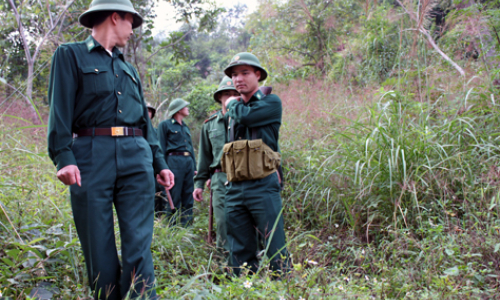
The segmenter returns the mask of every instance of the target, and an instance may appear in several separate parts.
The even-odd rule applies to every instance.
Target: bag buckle
[[[124,127],[111,127],[111,136],[115,136],[114,137],[119,136],[123,136],[126,134],[124,134],[125,132]]]

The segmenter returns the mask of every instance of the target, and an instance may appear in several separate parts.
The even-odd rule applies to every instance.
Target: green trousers
[[[230,252],[229,245],[227,238],[227,226],[226,222],[225,201],[225,197],[226,189],[225,182],[227,181],[227,177],[226,173],[220,172],[213,174],[211,178],[211,187],[213,210],[214,219],[216,227],[216,234],[217,238],[216,243],[217,248],[222,249],[226,252]]]
[[[125,137],[96,136],[76,138],[72,147],[81,175],[81,187],[75,184],[70,187],[72,208],[75,224],[84,254],[90,284],[96,299],[123,299],[130,290],[132,298],[154,298],[156,294],[154,288],[155,281],[152,254],[150,249],[153,231],[154,187],[151,149],[144,137]],[[121,266],[118,256],[115,238],[113,215],[113,205],[116,211],[119,225],[121,242]]]
[[[174,186],[170,191],[173,203],[177,212],[180,212],[180,219],[182,226],[187,226],[192,224],[193,216],[193,205],[194,201],[193,197],[194,185],[194,171],[195,167],[192,158],[188,156],[181,156],[173,155],[167,157],[166,161],[170,169],[174,174],[175,177],[174,182],[175,182]],[[167,217],[172,217],[172,212],[169,205],[165,202],[165,209],[167,213]],[[170,220],[174,225],[177,218],[174,214],[174,219]]]
[[[239,276],[242,266],[246,262],[251,271],[256,272],[259,264],[257,256],[258,246],[258,241],[263,240],[268,248],[265,256],[270,258],[270,269],[279,273],[289,269],[289,256],[286,247],[286,239],[284,229],[283,217],[279,215],[282,208],[280,193],[280,187],[277,174],[273,173],[263,179],[228,183],[226,193],[226,211],[228,234],[228,239],[230,250],[230,264],[235,275]]]

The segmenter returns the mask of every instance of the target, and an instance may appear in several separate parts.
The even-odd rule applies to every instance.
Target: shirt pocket
[[[139,79],[135,77],[133,73],[126,69],[123,69],[126,79],[124,83],[123,89],[125,93],[128,97],[132,97],[140,103],[142,103],[140,95],[139,84]]]
[[[178,146],[181,144],[182,138],[182,134],[180,131],[176,130],[169,129],[168,132],[168,143]]]
[[[114,92],[114,88],[112,71],[103,66],[86,66],[81,68],[82,74],[83,90],[83,94],[88,95],[106,95]]]

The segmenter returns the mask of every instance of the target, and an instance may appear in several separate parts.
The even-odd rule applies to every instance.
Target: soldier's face
[[[230,97],[234,96],[235,97],[240,96],[240,94],[235,90],[225,90],[220,93],[219,100],[221,101],[222,105],[225,105],[225,101]]]
[[[152,117],[153,111],[150,109],[148,109],[148,114],[150,119],[152,119]]]
[[[121,18],[119,14],[115,13],[112,16],[116,22],[116,35],[117,41],[116,46],[119,47],[124,47],[130,38],[133,33],[132,28],[133,20],[133,16],[131,13],[127,13],[123,19]]]
[[[178,112],[181,116],[186,117],[189,115],[189,109],[187,106],[183,108]]]
[[[260,70],[257,70],[251,66],[245,65],[237,66],[232,68],[231,73],[233,83],[237,91],[242,94],[247,94],[255,92],[258,88],[258,84],[261,74]]]

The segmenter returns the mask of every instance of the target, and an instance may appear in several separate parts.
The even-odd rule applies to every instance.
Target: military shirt
[[[244,139],[251,139],[251,128],[257,128],[257,139],[262,139],[264,143],[268,145],[274,151],[279,151],[279,129],[281,124],[282,112],[282,103],[280,98],[276,94],[272,94],[265,96],[259,89],[246,104],[243,100],[238,101],[234,100],[227,105],[227,111],[226,116],[235,119],[234,136],[235,140]],[[230,129],[228,125],[228,134]]]
[[[48,148],[50,157],[56,165],[58,170],[68,165],[78,165],[71,149],[73,141],[73,134],[81,129],[92,128],[107,128],[115,126],[123,126],[141,129],[144,137],[150,145],[153,156],[153,166],[156,173],[164,169],[168,169],[156,135],[154,134],[143,96],[142,86],[138,75],[134,67],[124,60],[123,54],[114,46],[112,56],[90,35],[85,41],[60,45],[53,54],[48,92],[49,103],[51,107],[48,126]]]
[[[183,120],[181,124],[172,118],[163,121],[159,124],[158,129],[158,138],[160,142],[160,146],[165,154],[166,155],[171,152],[189,152],[193,160],[193,164],[196,168],[196,161],[195,159],[190,130]]]
[[[225,118],[221,111],[219,111],[211,116],[203,125],[200,135],[200,143],[198,155],[198,172],[194,179],[195,188],[204,188],[204,184],[210,177],[211,172],[216,169],[220,169],[220,161],[222,154],[223,147],[226,142],[226,125]]]

